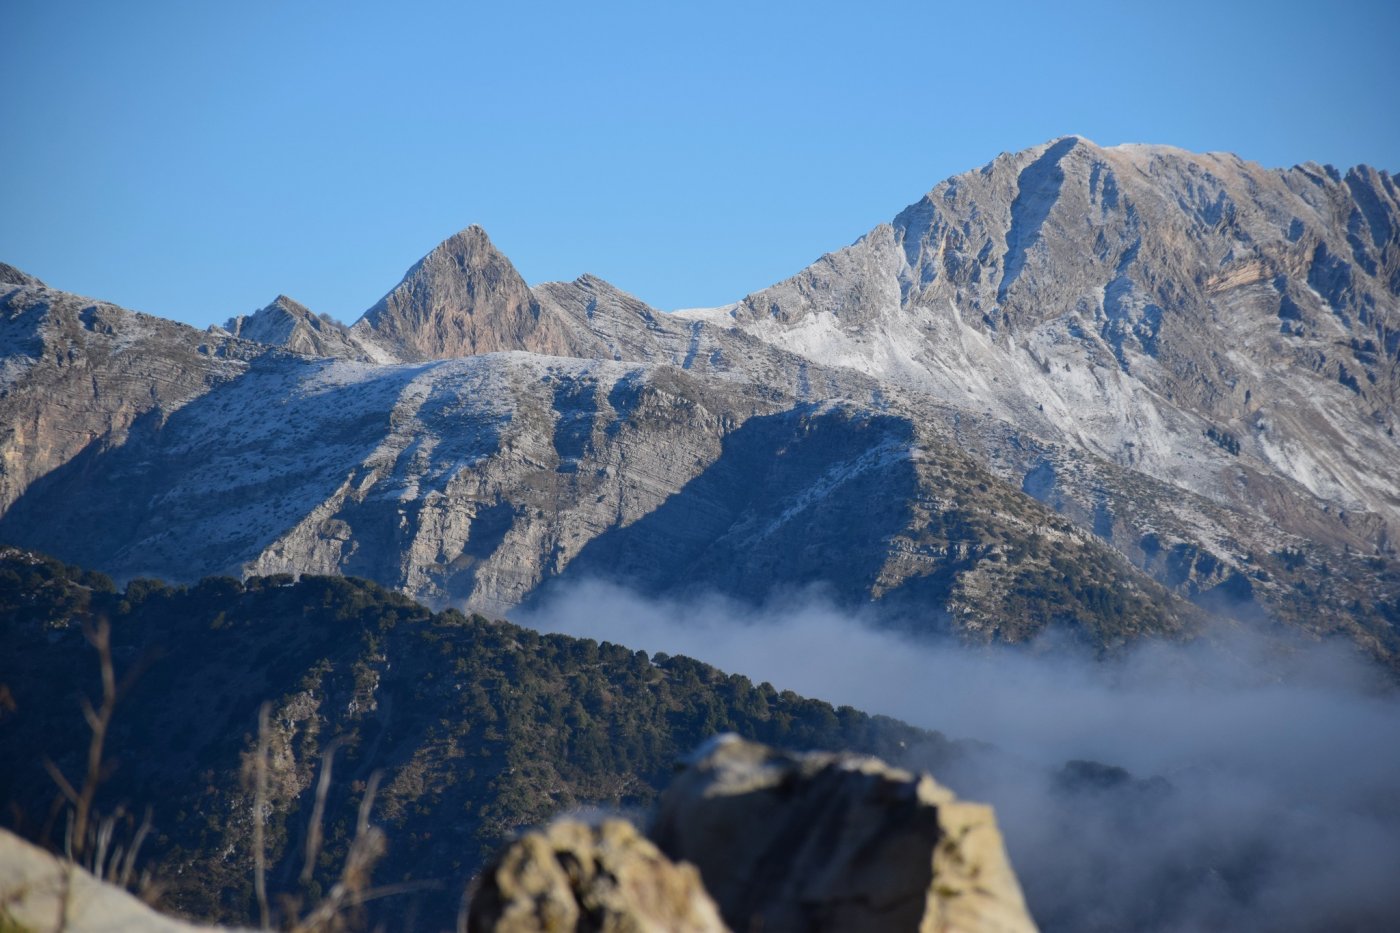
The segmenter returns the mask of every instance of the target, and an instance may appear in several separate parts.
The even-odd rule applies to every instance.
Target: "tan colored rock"
[[[533,352],[567,354],[568,348],[560,322],[545,314],[514,267],[494,246],[481,228],[473,225],[443,242],[408,271],[402,281],[351,327],[350,336],[380,346],[405,362],[444,359],[507,350],[525,349]]]
[[[575,820],[563,820],[542,831],[530,832],[506,849],[483,874],[481,887],[471,903],[468,930],[525,933],[535,931],[594,930],[606,933],[642,933],[646,931],[697,933],[725,930],[713,901],[705,892],[694,866],[672,863],[627,822],[609,819],[594,827]]]
[[[727,921],[735,930],[792,931],[979,931],[1013,933],[1035,929],[1005,852],[991,807],[961,801],[927,775],[916,776],[868,757],[819,753],[787,754],[728,734],[701,746],[663,797],[652,837],[669,857],[695,863]]]
[[[0,830],[0,930],[61,931],[65,933],[185,933],[223,928],[194,926],[162,915],[122,889],[100,881],[91,874],[4,830]]]

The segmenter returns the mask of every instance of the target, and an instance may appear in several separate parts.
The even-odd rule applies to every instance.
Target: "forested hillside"
[[[210,578],[188,588],[135,579],[121,592],[108,579],[26,551],[0,550],[0,760],[0,820],[30,837],[60,847],[67,808],[46,760],[81,791],[91,734],[80,706],[82,695],[102,710],[102,653],[92,645],[95,628],[108,619],[116,700],[102,753],[103,779],[93,807],[98,818],[117,815],[111,845],[127,845],[148,807],[152,828],[137,860],[163,888],[162,905],[201,919],[255,921],[254,823],[260,706],[269,702],[265,786],[269,900],[287,916],[318,901],[341,874],[362,799],[377,784],[369,819],[385,831],[388,850],[373,872],[373,886],[404,885],[399,893],[368,905],[427,929],[452,927],[466,884],[491,850],[516,829],[583,805],[627,809],[648,804],[668,780],[677,755],[723,729],[789,748],[846,748],[888,755],[920,743],[931,760],[959,753],[943,736],[755,684],[684,657],[650,656],[620,646],[536,632],[452,610],[437,613],[367,581],[335,577]],[[308,832],[319,822],[325,833],[308,882],[301,881]],[[326,760],[333,761],[323,820],[313,820],[317,783]]]

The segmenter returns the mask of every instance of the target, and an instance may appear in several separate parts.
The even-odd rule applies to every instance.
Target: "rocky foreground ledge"
[[[185,933],[216,929],[237,933],[227,928],[200,927],[175,920],[154,910],[121,888],[99,880],[90,873],[75,865],[21,839],[10,832],[0,829],[0,931],[6,933]]]
[[[990,807],[961,801],[927,775],[913,775],[870,757],[845,754],[783,752],[727,734],[706,742],[689,757],[659,804],[647,837],[628,821],[563,819],[521,837],[498,854],[479,879],[468,914],[468,931],[503,933],[584,930],[612,933],[740,931],[839,931],[853,933],[1023,933],[1035,930]],[[7,833],[0,832],[0,930],[137,931],[197,931],[157,914],[126,893]]]
[[[1017,933],[1036,930],[1005,852],[991,807],[961,801],[927,775],[913,775],[870,757],[821,753],[792,754],[724,734],[695,751],[661,800],[647,840],[621,820],[592,826],[568,819],[515,841],[484,872],[468,918],[471,931],[617,930],[734,931],[888,931]]]

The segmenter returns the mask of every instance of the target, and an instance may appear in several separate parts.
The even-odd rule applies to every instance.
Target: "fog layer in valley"
[[[905,766],[926,767],[963,796],[993,802],[1033,913],[1046,930],[1124,930],[1264,929],[1285,930],[1395,929],[1400,919],[1400,698],[1380,671],[1346,645],[1284,643],[1230,622],[1186,645],[1142,644],[1102,661],[1071,640],[1049,637],[1017,649],[914,640],[882,625],[877,613],[840,610],[814,593],[792,594],[759,610],[716,597],[680,602],[646,598],[609,584],[587,581],[559,591],[514,619],[533,627],[697,658],[758,681],[995,746],[970,745],[953,759],[910,748]]]

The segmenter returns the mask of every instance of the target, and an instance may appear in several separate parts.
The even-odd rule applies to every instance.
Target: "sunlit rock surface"
[[[705,891],[694,866],[673,863],[626,821],[611,819],[592,827],[575,820],[562,820],[541,831],[531,831],[505,849],[483,873],[468,916],[468,930],[474,933],[541,933],[553,930],[595,930],[606,933],[654,930],[678,933],[715,933],[726,930],[713,901]]]
[[[794,931],[1034,931],[990,806],[961,801],[930,777],[893,769],[873,757],[819,753],[791,754],[725,735],[698,749],[662,798],[651,835],[669,856],[695,864],[728,923],[737,930]]]
[[[230,928],[197,926],[178,921],[159,913],[122,889],[100,881],[88,872],[22,840],[8,831],[0,829],[0,928],[10,933],[25,931],[63,931],[71,933],[192,933]]]
[[[926,628],[1014,641],[1065,624],[1108,646],[1147,633],[1190,631],[1200,611],[1279,621],[1316,637],[1339,632],[1390,665],[1400,658],[1400,571],[1394,544],[1400,497],[1395,418],[1400,361],[1400,203],[1394,178],[1368,167],[1267,169],[1231,156],[1148,146],[1102,147],[1066,136],[947,180],[889,222],[788,280],[722,308],[666,314],[591,276],[530,288],[478,227],[449,238],[348,329],[284,300],[209,334],[55,290],[11,269],[0,296],[0,536],[117,574],[193,579],[205,573],[330,572],[362,574],[434,603],[507,611],[557,581],[602,573],[652,593],[708,588],[758,600],[783,587],[821,584],[848,605],[876,600]]]

